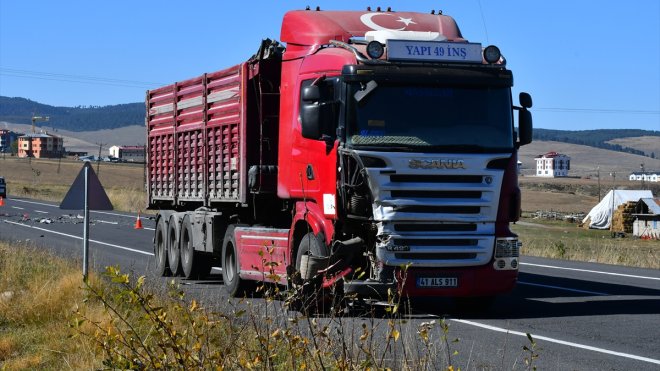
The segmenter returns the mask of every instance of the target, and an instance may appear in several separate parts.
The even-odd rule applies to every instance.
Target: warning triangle
[[[88,206],[90,210],[113,210],[113,207],[101,183],[89,162],[86,162],[70,188],[60,205],[60,209],[75,210],[82,210],[85,206],[85,168],[87,168],[88,176]]]

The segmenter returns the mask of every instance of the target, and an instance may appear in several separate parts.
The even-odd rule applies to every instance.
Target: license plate
[[[417,287],[424,287],[428,288],[435,287],[458,287],[458,278],[454,277],[417,277]]]

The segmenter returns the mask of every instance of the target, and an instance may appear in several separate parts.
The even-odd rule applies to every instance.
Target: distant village
[[[9,153],[20,158],[73,158],[86,161],[127,162],[141,163],[145,162],[145,146],[130,146],[114,145],[109,148],[106,156],[96,156],[87,152],[73,151],[66,151],[63,138],[59,136],[45,132],[23,134],[4,129],[0,129],[0,153]]]
[[[632,235],[643,239],[660,239],[660,198],[654,198],[652,192],[648,190],[622,190],[612,189],[582,220],[583,226],[587,228],[600,229],[607,229],[617,232],[632,233]],[[571,158],[567,155],[552,151],[535,157],[537,177],[553,178],[568,177],[571,167]],[[660,182],[660,171],[641,171],[629,173],[629,181],[654,182]],[[523,163],[518,162],[519,169]]]

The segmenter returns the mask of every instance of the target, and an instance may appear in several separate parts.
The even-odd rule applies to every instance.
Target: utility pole
[[[642,163],[640,164],[641,172],[642,190],[646,189],[645,188],[645,174],[644,163]]]
[[[32,121],[32,125],[31,130],[33,135],[36,134],[35,125],[36,122],[48,122],[49,120],[49,116],[37,116],[33,113],[31,121]],[[31,159],[34,155],[32,145],[33,147],[33,144],[34,136],[28,136],[29,139],[28,144],[28,162],[31,163]]]
[[[35,116],[33,113],[32,120],[32,133],[35,134],[36,132],[35,127],[35,123],[38,122],[48,122],[49,120],[49,116]]]
[[[615,199],[615,182],[616,174],[613,170],[610,174],[613,180],[612,187],[612,202],[610,220],[610,231],[613,232],[614,230],[613,223]]]
[[[600,204],[601,198],[601,192],[600,175],[600,170],[599,165],[596,170],[597,170],[598,188],[598,200]]]
[[[97,161],[97,172],[96,170],[97,176],[100,172],[100,168],[101,156],[103,146],[107,144],[108,143],[97,143],[95,144],[99,145],[99,149]]]

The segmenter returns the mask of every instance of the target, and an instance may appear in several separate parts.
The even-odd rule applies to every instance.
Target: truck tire
[[[180,241],[180,226],[176,217],[172,216],[170,219],[168,231],[168,239],[167,243],[168,249],[168,258],[170,270],[173,276],[178,276],[182,271],[181,267],[179,247]]]
[[[239,297],[252,296],[255,282],[242,279],[239,275],[240,265],[239,257],[237,251],[234,233],[235,225],[230,225],[227,229],[224,237],[222,249],[222,272],[223,280],[227,293],[233,297]]]
[[[154,243],[155,269],[155,273],[159,276],[168,276],[172,274],[169,268],[168,262],[167,233],[167,226],[163,218],[159,218],[156,227],[154,239]]]
[[[182,272],[183,276],[187,279],[203,279],[210,273],[211,265],[202,253],[195,251],[193,241],[194,235],[192,223],[190,216],[186,215],[183,220],[180,235],[180,252]]]
[[[318,276],[308,280],[303,280],[303,284],[301,288],[297,290],[296,304],[293,309],[298,310],[307,315],[327,313],[330,309],[332,300],[328,301],[326,297],[326,291],[321,287],[322,279]],[[308,232],[302,239],[299,244],[296,255],[295,275],[300,275],[304,278],[301,274],[310,269],[313,270],[316,268],[308,267],[303,267],[303,255],[312,255],[318,257],[325,257],[329,256],[327,247],[325,243],[323,234],[316,235],[312,232]]]

